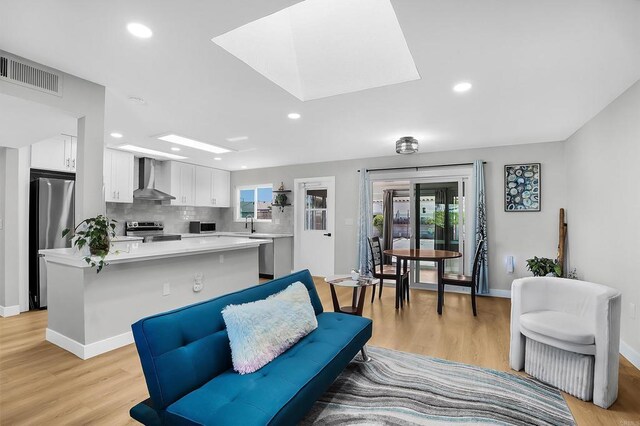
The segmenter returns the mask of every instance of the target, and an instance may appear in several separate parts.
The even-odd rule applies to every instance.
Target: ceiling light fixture
[[[302,117],[301,116],[299,113],[289,113],[288,116],[289,119],[296,120]]]
[[[457,93],[461,93],[469,91],[472,87],[472,84],[468,82],[459,82],[453,86],[453,91]]]
[[[123,137],[123,134],[122,134],[118,132],[113,132],[109,134],[111,135],[110,136],[114,138],[119,139]]]
[[[220,154],[232,151],[226,148],[221,147],[202,142],[188,138],[174,134],[168,134],[166,135],[158,136],[157,139],[176,144],[213,153],[216,154]]]
[[[246,165],[242,165],[241,167],[242,169],[246,169],[248,167]]]
[[[137,146],[131,145],[124,145],[116,147],[119,149],[138,153],[145,154],[151,156],[155,156],[164,157],[175,160],[186,159],[187,157],[176,155],[154,150]]]
[[[139,38],[150,38],[153,34],[150,28],[140,23],[133,22],[128,24],[127,25],[127,30],[133,35]]]
[[[418,152],[418,141],[414,138],[410,136],[406,136],[400,138],[396,143],[396,152],[399,154],[410,154]]]
[[[219,161],[223,159],[220,157],[215,157],[214,160]]]
[[[171,147],[171,150],[177,152],[181,150],[180,148],[176,147]]]

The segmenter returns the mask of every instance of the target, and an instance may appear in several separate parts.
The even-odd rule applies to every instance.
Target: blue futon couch
[[[305,270],[247,289],[172,311],[145,318],[132,325],[133,333],[149,392],[150,398],[130,409],[131,417],[146,425],[281,425],[296,424],[307,412],[369,340],[372,334],[372,323],[370,319],[333,312],[324,312],[309,271]],[[263,299],[284,289],[298,280],[307,287],[318,320],[318,328],[270,363],[252,374],[240,375],[233,370],[229,343],[221,311],[225,306]]]

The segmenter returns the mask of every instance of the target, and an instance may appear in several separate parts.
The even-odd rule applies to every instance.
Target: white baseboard
[[[0,317],[5,317],[14,316],[20,314],[20,306],[18,305],[9,306],[5,307],[0,305]]]
[[[640,353],[634,349],[628,344],[621,340],[620,343],[620,353],[630,362],[637,368],[640,369]]]
[[[478,295],[479,297],[484,296],[507,298],[511,297],[511,290],[495,289],[491,289],[488,295]],[[470,290],[466,288],[462,287],[450,286],[446,288],[446,293],[456,293],[469,294]],[[411,288],[433,291],[437,291],[437,284],[414,284]],[[395,286],[395,284],[391,284],[388,286]]]
[[[96,342],[85,345],[78,342],[51,329],[46,328],[46,340],[72,353],[82,359],[85,360],[110,351],[135,342],[134,341],[132,332],[128,332],[118,335]]]

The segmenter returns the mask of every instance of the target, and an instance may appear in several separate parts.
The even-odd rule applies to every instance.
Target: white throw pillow
[[[225,322],[230,343],[234,370],[242,374],[255,372],[284,352],[317,327],[317,320],[306,286],[300,282],[295,282],[282,291],[270,296],[266,299],[238,305],[228,305],[222,311],[222,315]]]

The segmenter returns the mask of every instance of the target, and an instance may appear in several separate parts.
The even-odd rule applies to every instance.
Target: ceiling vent
[[[50,94],[58,96],[62,96],[62,86],[63,78],[62,74],[46,67],[32,62],[6,53],[0,50],[0,80],[9,82]]]

